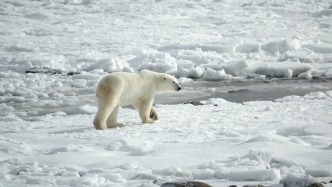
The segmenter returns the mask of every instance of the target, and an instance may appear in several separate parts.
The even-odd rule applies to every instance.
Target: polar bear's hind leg
[[[117,123],[117,116],[119,108],[119,106],[115,107],[114,109],[108,117],[106,123],[108,128],[112,128],[121,127],[124,125],[120,123]]]
[[[114,106],[108,105],[103,105],[99,107],[93,122],[94,125],[97,130],[103,130],[104,128],[105,123],[106,125],[106,121],[109,115],[110,115],[114,108]]]
[[[106,121],[111,114],[115,109],[117,106],[116,102],[117,100],[112,97],[102,96],[104,97],[98,97],[98,110],[94,119],[93,123],[96,129],[99,130],[103,130],[105,126],[106,122]],[[118,111],[114,112],[117,113],[117,112]]]

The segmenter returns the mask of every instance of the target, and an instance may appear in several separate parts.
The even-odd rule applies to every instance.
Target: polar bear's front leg
[[[117,123],[117,116],[119,108],[119,106],[118,106],[116,107],[115,107],[111,114],[108,117],[106,123],[108,128],[112,128],[121,127],[124,125],[120,123]]]
[[[143,123],[147,123],[151,124],[155,122],[154,120],[150,118],[152,106],[152,103],[153,101],[146,102],[140,101],[136,102],[135,102],[134,106],[139,112],[140,117]]]

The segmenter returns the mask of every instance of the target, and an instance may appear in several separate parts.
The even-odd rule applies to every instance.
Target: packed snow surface
[[[214,186],[226,186],[232,184],[265,184],[306,185],[314,181],[330,181],[332,177],[332,95],[331,91],[332,65],[332,0],[303,1],[267,0],[234,1],[228,0],[124,0],[42,0],[38,1],[2,0],[0,6],[0,186],[159,186],[165,182],[181,180],[199,180]],[[177,76],[184,89],[175,94],[158,96],[157,103],[173,103],[173,105],[155,105],[160,119],[155,125],[141,125],[137,112],[129,108],[121,108],[118,120],[126,125],[122,128],[100,131],[94,130],[92,122],[96,109],[95,87],[103,76],[116,71],[136,72],[142,69],[148,69]],[[285,96],[278,91],[280,80],[298,80],[290,85],[291,89],[300,90],[302,96],[288,96],[275,100],[275,95]],[[182,104],[186,97],[203,100],[201,105]],[[256,95],[255,101],[243,102],[250,100],[249,95]],[[277,93],[272,97],[261,94]],[[254,82],[265,83],[257,86]],[[241,102],[233,103],[227,99]]]
[[[321,180],[332,179],[332,150],[331,146],[332,138],[332,91],[326,92],[316,92],[303,96],[289,96],[273,101],[257,101],[241,103],[232,103],[222,99],[210,99],[199,106],[189,104],[167,105],[156,105],[161,120],[153,125],[142,125],[135,110],[123,108],[119,114],[119,120],[124,123],[125,127],[103,131],[96,131],[91,124],[94,115],[66,115],[60,112],[39,117],[32,121],[1,121],[0,152],[1,182],[3,186],[16,186],[28,184],[39,186],[63,185],[78,186],[155,186],[163,182],[178,180],[201,180],[215,186],[222,186],[233,183],[249,181],[267,185],[277,183],[283,178],[291,174],[297,177],[303,175],[309,175],[322,178]],[[91,110],[97,110],[94,106]]]
[[[98,74],[102,72],[123,71],[131,71],[146,69],[174,74],[179,77],[200,78],[207,80],[219,80],[239,78],[253,78],[262,76],[288,78],[300,76],[300,78],[321,77],[332,77],[328,72],[332,67],[332,28],[331,0],[312,1],[258,0],[245,1],[211,0],[182,1],[174,0],[111,1],[101,0],[61,0],[25,1],[13,0],[0,2],[1,21],[0,26],[0,47],[1,69],[7,73],[14,72],[22,73],[30,68],[43,67],[59,69],[65,71],[84,71],[90,74]],[[301,73],[311,74],[306,77]]]

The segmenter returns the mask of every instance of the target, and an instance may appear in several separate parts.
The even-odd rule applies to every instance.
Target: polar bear
[[[143,70],[138,73],[117,72],[102,78],[98,84],[96,90],[96,94],[98,102],[98,110],[95,116],[93,123],[96,129],[103,130],[106,122],[108,128],[119,127],[123,125],[117,122],[117,115],[119,107],[132,104],[139,113],[139,115],[143,123],[154,123],[158,118],[154,108],[152,106],[156,92],[180,91],[181,89],[177,79],[170,75],[163,73],[159,73],[148,70]]]

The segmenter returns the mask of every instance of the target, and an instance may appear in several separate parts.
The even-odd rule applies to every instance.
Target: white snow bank
[[[216,71],[212,69],[208,68],[205,72],[202,78],[203,80],[208,81],[217,81],[228,80],[232,78],[232,75],[226,74],[224,69],[220,70],[221,71]]]
[[[197,79],[201,78],[204,74],[205,72],[204,68],[198,67],[196,67],[191,70],[189,72],[188,78]]]
[[[198,49],[201,51],[214,51],[220,53],[225,53],[234,52],[236,48],[236,46],[233,42],[229,43],[224,42],[224,43],[205,44],[204,45],[200,44],[190,44],[186,45],[182,44],[176,44],[166,45],[158,48],[158,50],[163,51],[182,50],[194,50]],[[239,49],[240,50],[241,46]]]
[[[235,51],[237,52],[244,53],[258,53],[261,47],[261,44],[257,42],[245,42],[240,44],[236,47]]]
[[[254,150],[249,150],[249,153],[243,156],[233,156],[229,158],[229,160],[223,163],[213,161],[204,165],[202,165],[197,169],[193,171],[193,178],[197,180],[206,180],[216,178],[225,180],[236,181],[278,181],[281,177],[279,169],[269,168],[274,165],[269,166],[271,162],[275,163],[277,159],[272,159],[271,154],[265,152]],[[227,166],[237,167],[237,169],[232,169],[230,170]]]
[[[321,53],[330,54],[332,53],[332,44],[327,43],[321,44],[321,43],[319,44],[311,44],[307,46],[306,47],[317,53]]]
[[[288,78],[296,77],[302,73],[307,72],[313,68],[310,65],[297,62],[277,62],[273,63],[264,63],[258,66],[257,66],[251,70],[253,73],[262,75],[266,75],[269,77]]]
[[[177,69],[177,60],[168,53],[166,53],[155,51],[149,52],[145,51],[144,53],[139,56],[129,61],[128,63],[135,67],[136,67],[141,70],[142,69],[147,69],[158,72],[165,72],[176,71]]]
[[[63,152],[80,152],[93,151],[93,149],[94,148],[85,146],[79,145],[69,145],[65,147],[55,148],[53,149],[49,152],[44,154],[52,155]]]
[[[262,170],[258,170],[238,171],[230,171],[232,172],[224,171],[217,171],[216,174],[215,174],[217,178],[222,179],[227,179],[233,181],[275,181],[280,179],[281,178],[280,173],[280,171],[275,169],[260,169]]]
[[[298,78],[307,79],[309,80],[313,78],[313,76],[311,72],[312,71],[308,71],[301,73],[297,76]]]
[[[97,69],[101,69],[105,72],[121,71],[125,68],[129,66],[128,65],[126,62],[124,62],[117,58],[109,58],[105,59],[102,59],[93,64],[83,70],[87,71],[91,71]]]
[[[279,57],[279,61],[299,61],[305,63],[320,63],[324,61],[324,60],[323,56],[312,51],[307,49],[303,49],[301,50],[293,51],[289,51]]]
[[[110,144],[107,148],[107,149],[111,151],[115,151],[119,150],[121,151],[130,152],[129,154],[133,156],[140,156],[153,153],[154,149],[154,143],[149,141],[141,142],[136,142],[132,140],[128,139],[117,142],[114,142]]]
[[[287,51],[296,50],[300,49],[301,47],[300,41],[297,39],[293,39],[289,40],[285,39],[279,39],[281,40],[269,41],[262,45],[262,49],[272,54],[279,55],[279,54],[287,52]]]
[[[224,58],[220,56],[202,57],[202,52],[196,51],[192,51],[192,53],[176,52],[171,53],[154,51],[150,52],[146,52],[129,61],[128,64],[139,69],[148,69],[160,72],[166,72],[174,75],[177,77],[183,77],[195,79],[201,79],[209,81],[219,81],[237,78],[253,78],[263,76],[270,78],[288,78],[297,77],[307,79],[311,79],[313,76],[318,77],[330,77],[329,73],[325,72],[329,67],[319,70],[310,64],[324,61],[323,57],[313,52],[307,51],[309,50],[296,51],[300,47],[297,40],[292,40],[293,43],[286,40],[281,40],[276,42],[274,41],[266,44],[266,50],[277,52],[282,51],[283,54],[278,57],[279,62],[260,62],[256,60],[248,59],[238,60],[233,60],[225,62]],[[247,46],[245,42],[243,47]],[[174,46],[166,46],[169,48]],[[320,74],[319,71],[323,71]]]
[[[308,175],[315,177],[332,177],[332,171],[330,169],[324,168],[318,169],[320,168],[306,168],[305,170],[305,174]]]

